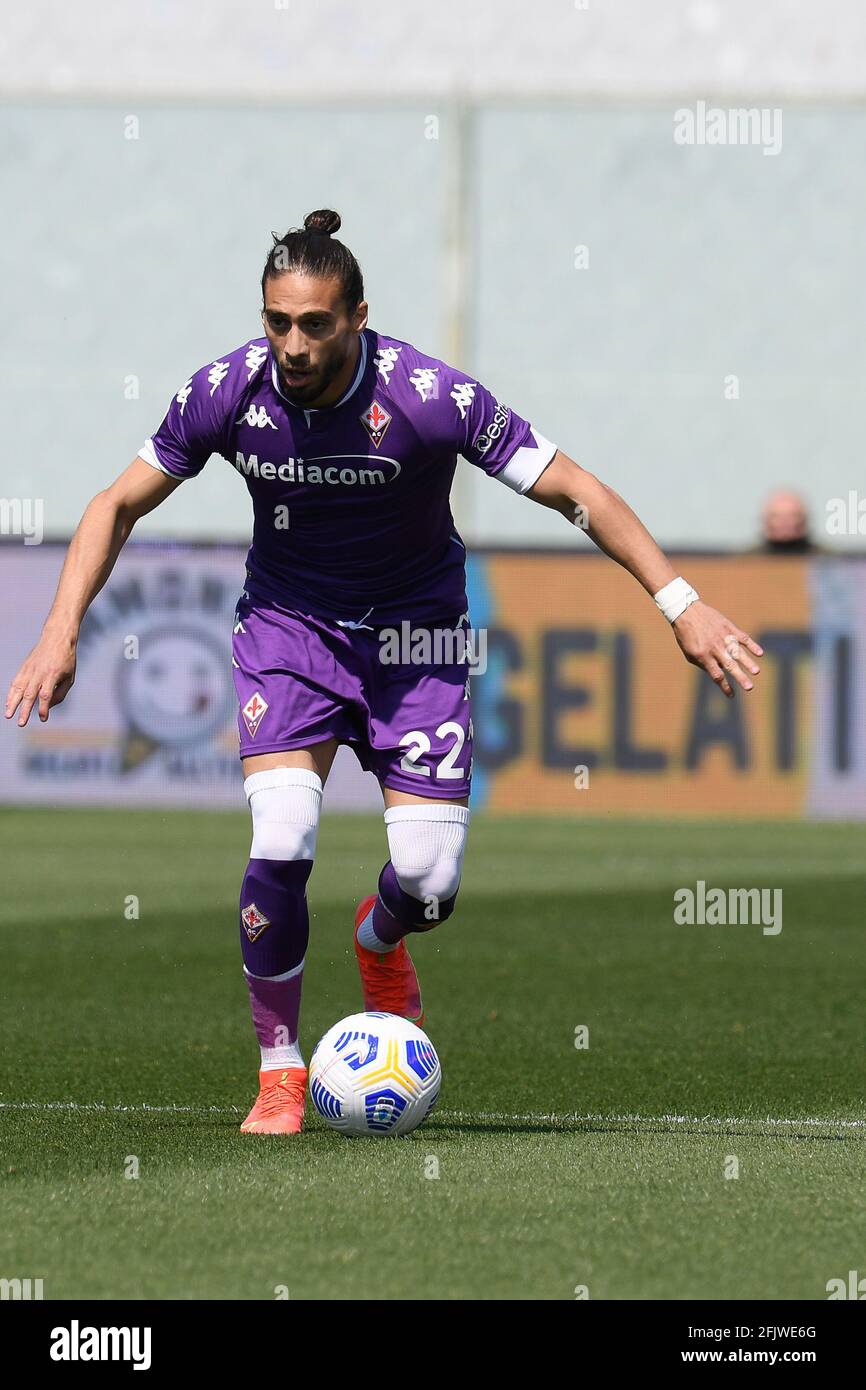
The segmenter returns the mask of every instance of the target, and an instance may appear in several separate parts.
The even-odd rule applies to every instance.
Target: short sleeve
[[[229,362],[216,361],[201,368],[185,382],[171,402],[163,421],[152,437],[146,440],[138,455],[152,466],[175,478],[188,479],[201,472],[211,454],[218,450],[222,434],[223,420],[219,390],[229,367]]]
[[[556,446],[534,429],[529,422],[501,403],[482,384],[470,382],[456,382],[449,393],[463,415],[464,437],[458,450],[468,461],[520,493],[525,493],[537,480],[556,452]]]

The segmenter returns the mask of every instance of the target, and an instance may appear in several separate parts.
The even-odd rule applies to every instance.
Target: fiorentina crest
[[[368,409],[362,412],[360,418],[374,445],[378,448],[388,426],[391,422],[392,416],[374,399]]]
[[[270,923],[269,919],[257,908],[255,904],[251,903],[242,910],[241,915],[243,926],[250,942],[254,942]]]
[[[267,703],[259,692],[255,692],[243,707],[242,714],[248,729],[251,738],[255,737],[258,728],[269,707]]]

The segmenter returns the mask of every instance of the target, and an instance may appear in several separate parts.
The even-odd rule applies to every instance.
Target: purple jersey
[[[465,548],[455,528],[448,500],[458,454],[521,493],[532,487],[556,449],[477,381],[406,343],[367,329],[362,333],[357,368],[351,385],[336,404],[316,410],[294,405],[284,395],[276,363],[265,337],[253,340],[199,369],[179,390],[157,432],[142,446],[141,458],[175,478],[198,475],[213,452],[222,456],[244,477],[254,505],[254,532],[247,560],[249,596],[325,618],[386,624],[407,620],[427,624],[465,612]]]

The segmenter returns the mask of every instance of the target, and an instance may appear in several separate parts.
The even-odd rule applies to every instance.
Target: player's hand
[[[48,718],[50,709],[62,702],[74,683],[76,666],[76,643],[72,638],[43,633],[40,641],[25,660],[10,686],[6,702],[5,717],[10,720],[19,709],[18,726],[25,727],[36,702],[40,721],[45,722]]]
[[[734,694],[731,678],[747,692],[754,687],[750,677],[759,675],[760,669],[751,657],[763,655],[763,650],[752,638],[719,612],[702,602],[698,601],[690,605],[672,624],[677,642],[689,662],[703,668],[730,699]]]

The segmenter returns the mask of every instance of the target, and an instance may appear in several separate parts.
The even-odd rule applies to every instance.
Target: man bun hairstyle
[[[315,232],[330,236],[340,230],[341,224],[341,217],[337,212],[327,209],[322,209],[309,213],[304,220],[304,230]]]
[[[341,228],[341,218],[337,212],[329,209],[318,209],[305,216],[303,228],[292,228],[280,238],[272,233],[273,245],[268,255],[262,276],[262,290],[263,298],[267,279],[290,271],[322,278],[336,278],[340,284],[343,300],[350,314],[364,299],[363,279],[359,265],[351,251],[333,236]]]

